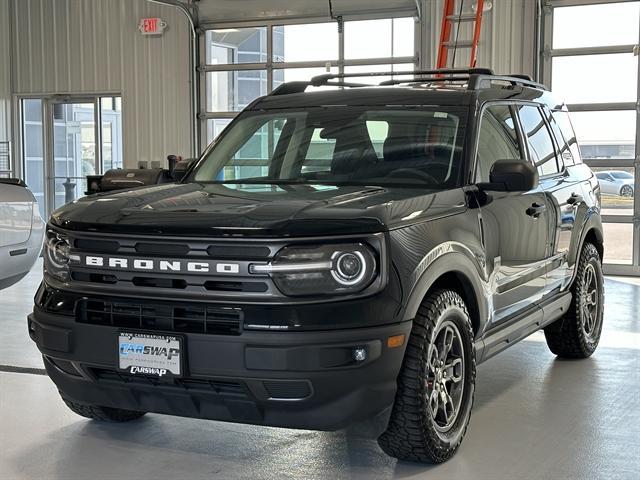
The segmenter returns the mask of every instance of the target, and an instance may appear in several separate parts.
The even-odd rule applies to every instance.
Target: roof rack
[[[442,82],[467,82],[467,90],[477,90],[490,87],[492,82],[507,82],[514,86],[523,86],[546,90],[545,86],[532,80],[530,76],[523,74],[495,75],[491,69],[485,68],[470,68],[468,69],[447,69],[421,70],[393,72],[348,73],[324,74],[313,77],[308,81],[295,81],[282,84],[272,91],[271,95],[283,95],[304,92],[309,85],[314,87],[327,86],[352,87],[362,87],[375,86],[370,84],[346,82],[343,79],[354,78],[391,76],[395,77],[410,76],[414,78],[387,80],[379,83],[378,86],[388,86],[402,84],[431,83]]]

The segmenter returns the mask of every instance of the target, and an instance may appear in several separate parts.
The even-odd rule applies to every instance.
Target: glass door
[[[49,202],[55,209],[84,195],[86,188],[86,175],[93,175],[101,170],[98,156],[96,124],[96,106],[93,100],[84,101],[60,102],[53,100],[50,104],[49,112],[51,125],[53,129],[51,140],[52,168],[48,176]]]
[[[122,131],[121,96],[98,96],[94,97],[56,96],[51,97],[23,98],[20,103],[22,141],[21,145],[24,179],[38,200],[41,213],[45,219],[57,208],[84,195],[87,175],[100,174],[109,169],[122,167]]]

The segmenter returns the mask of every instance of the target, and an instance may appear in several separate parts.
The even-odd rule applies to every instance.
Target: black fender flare
[[[475,297],[479,324],[474,326],[477,334],[481,332],[483,324],[487,321],[490,304],[489,283],[482,278],[484,274],[478,263],[470,258],[471,253],[463,247],[459,248],[454,244],[449,244],[438,247],[430,252],[420,264],[423,265],[422,272],[417,278],[406,300],[402,320],[414,320],[419,307],[427,293],[437,280],[444,275],[453,273],[464,279],[471,288]]]
[[[586,239],[586,237],[591,230],[593,230],[599,242],[603,245],[604,239],[602,221],[599,213],[600,212],[594,209],[590,209],[587,213],[580,234],[578,242],[572,249],[570,252],[568,260],[569,264],[574,266],[574,270],[572,275],[571,282],[572,284],[577,272],[577,268],[575,268],[581,251]]]

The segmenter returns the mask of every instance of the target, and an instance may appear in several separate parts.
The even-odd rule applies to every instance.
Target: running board
[[[566,314],[570,306],[572,299],[571,293],[567,292],[554,299],[532,309],[504,325],[501,325],[487,332],[484,337],[475,342],[477,363],[481,363],[485,361],[535,332],[543,328]]]

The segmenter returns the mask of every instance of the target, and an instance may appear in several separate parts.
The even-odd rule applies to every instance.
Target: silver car
[[[0,178],[0,290],[15,283],[27,274],[39,256],[42,248],[44,229],[44,223],[41,217],[36,199],[31,192],[21,180]]]
[[[627,197],[633,197],[634,193],[634,176],[626,171],[602,171],[596,173],[602,193],[605,194]]]

